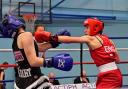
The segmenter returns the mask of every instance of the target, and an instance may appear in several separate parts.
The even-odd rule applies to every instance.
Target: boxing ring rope
[[[17,65],[15,64],[0,64],[0,67],[17,67]],[[83,65],[84,64],[94,64],[96,63],[89,61],[91,62],[82,62]],[[128,62],[128,61],[122,61],[118,63],[116,64],[127,64]],[[77,65],[82,64],[79,62],[74,62],[73,65]]]
[[[0,67],[17,67],[17,65],[15,64],[0,64]]]
[[[55,77],[55,79],[60,79],[71,78],[75,78],[79,76],[63,76],[61,77]],[[14,80],[3,80],[1,81],[0,82],[14,82]],[[96,75],[89,75],[86,77],[96,77]],[[122,76],[128,76],[128,74],[122,74]]]
[[[60,48],[62,49],[56,49],[58,48],[54,49],[50,48],[52,49],[48,49],[48,51],[80,51],[82,49],[64,49]],[[12,49],[0,49],[0,52],[12,52]],[[128,51],[128,48],[117,48],[118,51]],[[83,51],[88,51],[90,49],[83,49]]]

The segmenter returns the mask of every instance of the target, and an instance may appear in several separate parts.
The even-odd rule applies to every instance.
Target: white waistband
[[[117,66],[115,62],[112,62],[105,64],[98,67],[99,71],[102,72],[107,72],[108,71],[117,69]]]

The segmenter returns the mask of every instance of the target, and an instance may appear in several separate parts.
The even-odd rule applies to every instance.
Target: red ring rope
[[[96,64],[93,62],[82,62],[82,64]],[[128,61],[122,61],[117,64],[124,64],[128,63]],[[80,62],[75,62],[72,64],[76,65],[80,64]]]
[[[0,67],[17,67],[17,65],[15,64],[0,64]],[[93,62],[82,62],[82,64],[96,64]],[[128,63],[128,61],[121,61],[121,62],[117,64],[124,64]],[[74,62],[73,65],[79,65],[81,63],[79,62]]]
[[[0,67],[17,67],[17,65],[15,64],[0,64]]]

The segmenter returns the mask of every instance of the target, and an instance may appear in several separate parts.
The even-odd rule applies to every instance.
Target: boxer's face
[[[45,31],[45,28],[41,26],[40,26],[35,30],[38,31]]]
[[[86,26],[84,31],[85,35],[89,35],[90,34],[90,30],[89,26]]]

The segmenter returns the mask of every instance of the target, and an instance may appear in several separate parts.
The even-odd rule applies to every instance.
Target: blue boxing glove
[[[70,71],[72,69],[73,65],[73,60],[71,56],[69,55],[71,54],[66,53],[62,53],[60,54],[59,54],[53,57],[45,59],[44,66],[45,67],[53,67],[60,70],[65,71]]]
[[[64,29],[62,29],[62,30],[58,32],[53,36],[51,36],[50,43],[54,49],[55,48],[58,46],[60,46],[58,45],[62,43],[58,42],[58,36],[71,36],[70,32],[68,30]]]
[[[55,35],[60,36],[71,36],[70,32],[68,30],[64,29],[62,29],[62,30],[56,33]]]

